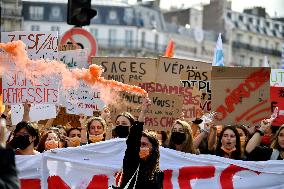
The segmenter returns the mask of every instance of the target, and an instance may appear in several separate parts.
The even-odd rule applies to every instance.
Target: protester
[[[82,144],[89,143],[94,143],[102,141],[106,140],[105,139],[105,135],[104,137],[106,125],[105,120],[100,117],[92,117],[88,119],[87,120],[85,116],[84,118],[81,118],[81,122],[83,123],[81,127],[81,140]]]
[[[246,147],[246,149],[247,155],[249,160],[257,161],[276,160],[283,160],[284,158],[284,125],[283,125],[279,128],[273,141],[270,147],[262,146],[260,146],[261,141],[261,137],[264,136],[266,130],[267,131],[270,126],[271,128],[271,123],[272,121],[268,119],[261,121],[261,126],[255,133],[249,141]]]
[[[195,154],[196,153],[196,149],[194,148],[192,132],[190,126],[186,121],[176,120],[173,125],[169,138],[169,142],[168,146],[171,150],[172,149],[183,152]]]
[[[143,132],[143,126],[144,116],[150,102],[148,98],[144,98],[142,104],[141,112],[139,116],[138,121],[134,122],[131,128],[130,127],[130,132],[126,142],[127,147],[123,161],[123,175],[120,184],[118,188],[145,189],[147,188],[152,189],[161,189],[163,186],[163,172],[160,171],[159,166],[159,157],[160,159],[159,144],[157,138],[150,133]]]
[[[0,169],[0,188],[3,189],[19,189],[20,187],[19,180],[17,176],[17,174],[15,162],[15,154],[13,150],[14,149],[6,149],[6,138],[5,138],[7,130],[6,129],[6,123],[5,119],[1,118],[0,121]]]
[[[37,126],[37,124],[24,121],[22,121],[17,124],[15,129],[13,139],[9,142],[9,146],[10,146],[16,150],[16,155],[34,155],[38,153],[35,149],[39,141],[39,136]]]
[[[133,124],[134,126],[135,119],[133,115],[128,112],[124,112],[120,114],[116,117],[115,123],[116,125],[114,129],[113,135],[114,137],[125,138],[129,135],[130,128]]]
[[[245,157],[245,149],[246,145],[250,138],[250,134],[248,130],[247,130],[245,126],[241,125],[237,125],[235,126],[239,134],[240,138],[241,147],[242,157],[246,158]]]
[[[218,156],[238,160],[242,160],[243,158],[241,151],[241,147],[240,138],[239,134],[235,126],[227,126],[222,129],[222,130],[219,138],[217,144],[214,154]]]
[[[57,148],[61,147],[60,146],[60,138],[58,132],[56,132],[51,130],[49,131],[42,136],[39,142],[39,144],[37,150],[41,153],[45,151]]]
[[[67,139],[66,137],[67,143],[67,147],[75,147],[80,146],[81,140],[81,130],[78,128],[72,128],[68,130],[67,133]]]
[[[166,144],[168,139],[168,133],[165,131],[156,131],[157,135],[157,138],[159,142],[159,145],[165,147],[168,145]]]

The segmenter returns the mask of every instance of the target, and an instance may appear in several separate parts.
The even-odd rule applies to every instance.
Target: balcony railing
[[[280,58],[281,54],[281,51],[273,49],[263,48],[264,47],[259,47],[244,43],[240,42],[234,41],[232,45],[234,49],[235,48],[240,49],[244,49],[255,52],[259,53],[268,54],[275,56],[279,56]]]

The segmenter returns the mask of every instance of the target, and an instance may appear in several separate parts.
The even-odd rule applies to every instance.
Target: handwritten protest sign
[[[211,111],[211,70],[205,70],[187,69],[189,70],[184,70],[181,72],[181,76],[180,81],[181,79],[181,85],[184,87],[191,87],[195,86],[199,88],[197,89],[202,92],[200,107],[204,112],[208,112]]]
[[[27,102],[33,104],[33,103],[38,104],[54,104],[58,102],[58,80],[53,78],[52,76],[45,76],[37,77],[32,74],[32,72],[25,71],[26,73],[22,71],[16,69],[14,70],[9,70],[3,75],[2,84],[3,104],[17,104]]]
[[[101,111],[105,105],[105,103],[101,100],[100,95],[100,90],[95,88],[92,88],[83,82],[80,82],[80,86],[75,89],[71,89],[61,94],[61,99],[65,99],[65,102],[63,103],[66,108],[66,113],[71,114],[75,114],[80,115],[78,114],[83,114],[87,116],[92,116],[94,111]]]
[[[284,69],[271,69],[270,82],[270,86],[273,86],[284,87]]]
[[[145,126],[147,129],[158,130],[171,130],[172,125],[174,120],[180,117],[182,108],[183,97],[181,95],[173,94],[165,94],[161,93],[150,92],[149,97],[152,103],[149,110],[146,114],[145,121]],[[114,105],[110,106],[111,108],[111,115],[115,115],[112,120],[115,120],[115,116],[124,111],[126,111],[130,113],[136,117],[140,114],[143,97],[123,92],[121,94],[121,100],[119,104]]]
[[[56,31],[44,31],[46,32],[40,31],[16,31],[14,32],[2,32],[1,35],[1,42],[5,43],[14,41],[21,40],[25,43],[26,47],[26,52],[27,50],[30,59],[38,59],[40,58],[53,60],[58,58],[58,32]]]
[[[278,107],[279,111],[279,115],[277,117],[273,122],[272,125],[275,126],[280,126],[284,124],[284,87],[272,87],[271,85],[270,90],[271,106],[271,110],[272,110],[276,107]]]
[[[30,108],[30,112],[29,113],[30,117],[30,121],[36,121],[49,119],[57,117],[56,116],[56,106],[53,104],[32,104]],[[16,105],[12,105],[11,108],[11,117],[12,125],[15,125],[21,121],[22,121],[24,112],[24,108],[22,104],[18,104]]]
[[[201,93],[198,89],[197,87],[187,87],[175,86],[164,84],[156,83],[150,82],[152,83],[139,83],[139,87],[146,90],[149,93],[157,92],[159,93],[168,94],[172,94],[181,95],[183,98],[183,103],[182,108],[180,111],[181,114],[181,110],[184,114],[184,118],[188,121],[193,121],[196,117],[196,112],[198,108],[199,110],[201,99]]]
[[[212,110],[218,112],[217,116],[217,120],[216,124],[235,124],[233,123],[242,124],[259,124],[260,121],[265,118],[269,118],[271,113],[270,100],[269,88],[270,72],[270,68],[253,68],[245,67],[247,68],[231,67],[212,67],[212,78],[211,82],[212,86]]]
[[[157,83],[166,83],[170,85],[180,85],[180,74],[185,70],[195,69],[210,70],[211,68],[211,64],[205,62],[197,61],[182,59],[172,58],[160,57],[158,60],[158,68],[156,80]]]
[[[122,82],[126,84],[135,84],[138,82],[151,82],[155,80],[157,59],[145,58],[123,57],[93,57],[92,59],[92,63],[103,66],[104,71],[103,76],[107,79],[111,79]]]
[[[89,64],[88,63],[88,53],[87,49],[78,49],[74,50],[64,51],[59,51],[59,57],[60,61],[61,61],[65,64],[66,64],[68,68],[72,69],[73,68],[88,68]]]

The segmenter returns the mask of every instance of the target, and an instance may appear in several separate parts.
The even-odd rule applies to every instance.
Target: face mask
[[[119,138],[126,138],[129,134],[129,126],[117,125],[115,128],[115,132]]]
[[[18,148],[22,150],[26,149],[31,143],[29,140],[29,135],[21,135],[14,137],[11,142],[11,144],[12,148],[16,149]]]
[[[89,135],[89,140],[93,143],[99,142],[103,140],[104,138],[103,134],[99,135]]]
[[[68,146],[72,147],[76,147],[80,145],[81,141],[81,138],[80,138],[76,136],[77,137],[73,137],[69,139],[69,145]]]
[[[141,159],[145,159],[149,156],[150,152],[150,149],[147,147],[143,147],[145,148],[140,148],[139,156]]]
[[[179,145],[183,143],[185,141],[186,137],[185,133],[176,132],[172,132],[171,137],[172,140],[174,144]]]
[[[266,135],[264,135],[263,137],[262,135],[261,143],[267,145],[271,144],[270,143],[270,136]]]
[[[47,150],[54,149],[59,147],[59,142],[54,140],[48,140],[50,141],[46,141],[45,144],[45,150]]]
[[[225,148],[222,146],[221,148],[224,152],[228,154],[231,153],[236,150],[235,146],[233,149],[229,150]]]

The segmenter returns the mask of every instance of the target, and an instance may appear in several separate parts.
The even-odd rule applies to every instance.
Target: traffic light
[[[86,25],[90,25],[90,21],[93,17],[97,15],[97,11],[91,8],[91,0],[68,0],[67,20],[67,23],[70,25],[74,25],[78,27],[84,26]]]

